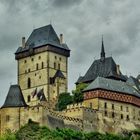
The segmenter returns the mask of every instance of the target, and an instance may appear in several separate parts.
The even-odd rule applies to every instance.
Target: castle
[[[56,111],[54,110],[59,94],[67,92],[68,86],[68,58],[70,55],[70,50],[63,40],[63,34],[60,34],[59,39],[51,24],[43,27],[34,30],[26,41],[24,36],[22,39],[22,46],[18,48],[15,54],[15,58],[17,61],[17,67],[18,71],[17,76],[18,85],[11,85],[4,103],[0,110],[0,133],[2,134],[8,129],[13,131],[17,130],[31,119],[41,125],[45,125],[52,129],[57,127],[62,128],[66,127],[78,130],[87,131],[93,131],[106,132],[119,133],[140,128],[140,75],[136,78],[130,76],[129,78],[121,73],[119,65],[116,64],[112,57],[106,57],[103,40],[102,41],[100,59],[95,60],[84,76],[80,76],[75,84],[86,83],[89,85],[83,90],[84,98],[82,103],[68,105],[66,110],[60,111]]]

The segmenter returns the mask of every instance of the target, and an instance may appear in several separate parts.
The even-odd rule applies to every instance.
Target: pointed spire
[[[103,34],[102,36],[102,40],[101,53],[100,55],[101,57],[102,62],[105,58],[105,54],[104,45],[103,38]]]

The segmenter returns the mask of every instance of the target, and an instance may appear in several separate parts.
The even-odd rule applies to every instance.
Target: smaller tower
[[[104,48],[103,35],[102,37],[102,43],[100,56],[102,62],[103,61],[105,60],[105,52]]]
[[[9,89],[9,91],[6,98],[4,103],[2,107],[1,106],[0,115],[0,121],[1,119],[0,128],[0,132],[1,134],[5,133],[7,129],[14,130],[18,130],[20,128],[22,120],[21,117],[21,110],[27,107],[28,107],[24,99],[21,89],[19,85],[11,85]]]

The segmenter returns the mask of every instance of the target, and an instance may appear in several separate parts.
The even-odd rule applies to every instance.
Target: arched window
[[[29,94],[27,97],[27,102],[30,102],[31,100],[31,98]]]
[[[38,70],[38,62],[36,65],[36,70]]]
[[[42,61],[42,70],[44,67],[44,63]]]
[[[28,88],[32,87],[31,86],[31,79],[29,77],[27,83]]]

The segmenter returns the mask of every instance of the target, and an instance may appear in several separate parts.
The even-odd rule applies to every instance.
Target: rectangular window
[[[44,63],[42,61],[42,70],[44,67]]]
[[[92,108],[92,103],[90,101],[90,108]]]
[[[112,113],[112,118],[116,117],[115,116],[115,113],[113,111]]]
[[[126,118],[127,121],[129,121],[129,115],[127,115]]]
[[[107,107],[107,103],[105,101],[104,106],[105,110]]]
[[[50,77],[50,84],[54,84],[55,83],[55,79],[52,77]]]
[[[123,106],[120,107],[121,111],[123,111]]]
[[[38,59],[41,59],[41,56],[39,56]]]
[[[36,70],[38,70],[38,64],[36,64]]]
[[[29,96],[28,94],[27,101],[28,102],[32,101],[31,100],[30,94]]]
[[[121,119],[123,119],[123,114],[121,114]]]
[[[60,64],[58,64],[58,68],[60,71]]]
[[[54,61],[54,69],[56,69],[56,63]]]
[[[127,113],[129,110],[129,108],[127,106],[126,109]]]
[[[107,111],[106,112],[105,110],[104,115],[107,116]]]
[[[6,122],[9,122],[10,120],[10,116],[8,115],[6,115]]]
[[[112,104],[112,108],[114,111],[114,104]]]

